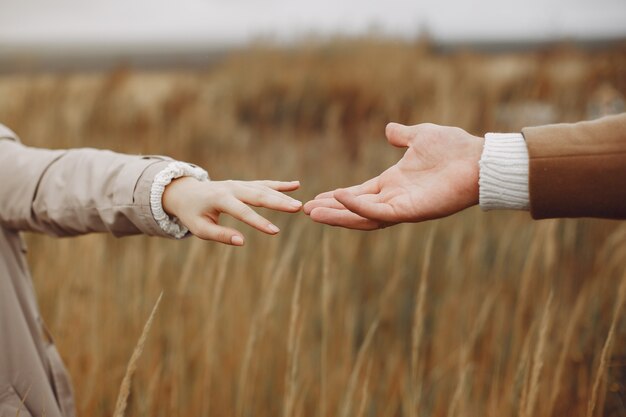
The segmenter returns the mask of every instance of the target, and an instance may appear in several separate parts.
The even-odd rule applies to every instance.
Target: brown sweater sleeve
[[[531,213],[534,219],[562,217],[593,217],[619,219],[626,219],[626,114],[602,118],[594,121],[571,124],[560,124],[526,128],[522,130],[529,151],[529,189]]]

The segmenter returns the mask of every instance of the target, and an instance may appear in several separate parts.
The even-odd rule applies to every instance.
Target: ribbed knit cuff
[[[162,230],[176,239],[180,239],[186,236],[189,231],[176,217],[170,217],[165,212],[162,205],[162,197],[166,186],[170,184],[173,179],[185,176],[191,176],[200,181],[208,181],[208,175],[206,171],[196,166],[181,162],[176,161],[171,163],[156,175],[152,184],[150,195],[150,202],[152,214]]]
[[[529,210],[528,172],[529,160],[527,146],[521,133],[487,133],[485,137],[485,143],[480,162],[479,191],[479,199],[480,207],[484,210],[504,209]]]

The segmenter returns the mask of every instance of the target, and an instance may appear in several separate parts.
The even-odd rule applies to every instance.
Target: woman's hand
[[[273,235],[279,233],[279,228],[253,210],[248,205],[268,208],[285,212],[295,213],[301,209],[302,203],[282,193],[297,190],[300,185],[298,181],[287,182],[275,181],[211,181],[201,182],[191,177],[182,177],[173,181],[165,189],[162,200],[163,208],[168,215],[176,217],[196,236],[202,239],[216,241],[241,247],[244,243],[244,238],[241,232],[218,224],[220,214],[225,213],[265,233]]]

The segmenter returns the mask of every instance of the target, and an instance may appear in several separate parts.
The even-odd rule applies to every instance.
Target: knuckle
[[[219,231],[216,236],[217,240],[223,242],[229,242],[229,236],[227,232],[222,230],[223,231]]]
[[[228,195],[229,191],[223,186],[218,186],[213,189],[212,194],[213,195],[207,195],[207,198],[212,200],[213,199],[221,199]]]
[[[238,215],[242,218],[248,218],[254,215],[255,213],[254,211],[247,206],[243,205],[245,206],[243,206],[237,210]]]
[[[263,190],[258,190],[258,189],[253,192],[253,198],[258,201],[259,201],[263,200],[266,194]]]

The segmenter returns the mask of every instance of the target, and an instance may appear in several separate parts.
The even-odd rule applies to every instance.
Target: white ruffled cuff
[[[168,216],[165,212],[162,205],[162,197],[166,186],[170,184],[173,179],[185,176],[190,176],[200,181],[209,181],[208,173],[205,170],[190,164],[176,161],[171,163],[156,175],[151,186],[150,199],[150,204],[153,217],[163,231],[175,238],[180,239],[186,236],[189,231],[177,218]]]
[[[480,162],[479,193],[479,206],[484,210],[504,209],[523,210],[529,210],[529,190],[528,186],[529,164],[528,150],[523,135],[519,133],[486,133],[485,138],[485,143]]]

